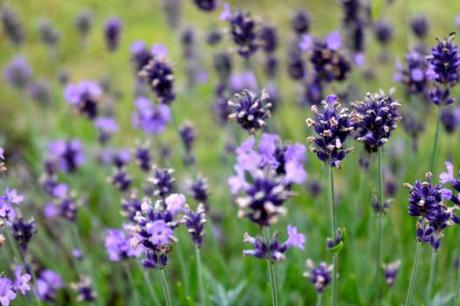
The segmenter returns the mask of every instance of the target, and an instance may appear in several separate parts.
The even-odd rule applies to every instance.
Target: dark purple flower
[[[193,124],[189,122],[186,122],[180,127],[179,132],[182,142],[186,152],[185,153],[185,161],[184,159],[185,164],[190,164],[194,162],[194,157],[192,152],[196,137],[196,132]]]
[[[107,20],[104,26],[104,35],[106,42],[107,47],[109,51],[113,52],[114,51],[118,48],[120,38],[120,34],[122,27],[122,23],[120,19],[116,17],[111,17],[111,18]]]
[[[308,33],[310,29],[310,19],[311,19],[307,11],[301,10],[297,10],[293,15],[291,18],[291,27],[294,32],[299,35],[302,35]]]
[[[84,10],[80,11],[76,18],[74,23],[81,36],[86,36],[89,32],[92,26],[93,20],[93,15],[91,11],[87,9],[82,9]]]
[[[148,63],[139,73],[140,77],[149,85],[152,90],[156,95],[160,103],[165,104],[170,104],[174,101],[175,97],[174,88],[174,80],[173,71],[170,65],[167,64],[163,58],[155,58]]]
[[[79,282],[71,284],[71,287],[76,291],[77,295],[77,301],[80,302],[91,302],[95,301],[96,297],[92,287],[92,284],[90,278],[84,276],[82,277],[81,277]]]
[[[288,73],[290,77],[294,80],[302,80],[305,78],[306,74],[306,69],[304,61],[302,57],[302,54],[300,50],[296,47],[292,47],[288,49],[288,56],[287,63]]]
[[[316,137],[308,137],[307,141],[312,144],[310,148],[316,154],[319,159],[333,167],[340,167],[347,153],[351,152],[351,148],[345,148],[344,144],[346,140],[353,132],[354,128],[350,113],[349,113],[347,108],[343,108],[341,107],[337,96],[330,95],[322,102],[324,110],[322,112],[318,110],[316,106],[312,106],[312,110],[314,113],[314,118],[307,118],[307,126],[312,127],[317,135]]]
[[[27,221],[21,218],[20,218],[15,221],[12,224],[11,228],[13,235],[14,238],[23,251],[27,250],[28,245],[33,236],[37,231],[36,225],[35,224],[35,220],[31,219]]]
[[[259,33],[259,39],[261,48],[267,53],[270,53],[275,52],[278,46],[278,39],[277,34],[276,27],[275,27],[271,25],[265,25],[260,28]]]
[[[391,40],[393,37],[393,29],[391,25],[388,21],[384,20],[380,20],[374,24],[374,30],[375,36],[378,42],[383,45],[387,45]]]
[[[206,222],[206,218],[205,209],[203,204],[199,204],[195,212],[189,209],[186,212],[184,216],[185,221],[185,225],[189,233],[194,244],[197,248],[201,247],[201,246],[205,232],[204,226]]]
[[[317,266],[314,265],[313,261],[309,259],[306,262],[306,264],[308,271],[303,274],[305,277],[309,278],[310,281],[314,286],[316,290],[319,294],[323,292],[325,288],[329,285],[332,279],[332,275],[331,274],[333,270],[333,265],[327,265],[326,263],[322,262]]]
[[[79,140],[75,139],[71,139],[67,141],[62,140],[58,140],[51,142],[48,146],[48,157],[49,161],[55,164],[61,170],[65,172],[73,172],[77,170],[85,161],[85,156],[83,152],[83,147]]]
[[[174,173],[173,169],[169,169],[155,168],[152,176],[148,180],[153,186],[154,191],[154,195],[159,197],[163,199],[165,198],[173,192],[175,188],[174,183],[175,179],[172,174]]]
[[[194,0],[195,5],[200,9],[207,12],[214,11],[218,6],[220,2],[219,0]]]
[[[233,68],[231,55],[227,52],[219,52],[221,53],[216,53],[213,58],[213,64],[214,68],[217,72],[220,80],[220,82],[226,82],[230,76]]]
[[[69,104],[75,108],[81,113],[90,119],[95,119],[98,114],[98,105],[100,101],[102,93],[102,89],[96,82],[90,81],[82,81],[75,84],[70,84],[65,87],[64,94],[65,99],[69,102]]]
[[[202,203],[205,207],[207,212],[209,204],[209,194],[207,180],[202,176],[198,176],[198,178],[190,184],[189,189],[190,193],[193,198],[198,203]]]
[[[206,41],[209,45],[213,46],[218,44],[222,39],[222,35],[220,31],[218,30],[212,30],[207,34],[207,38]]]
[[[148,147],[138,146],[135,153],[135,156],[137,164],[141,170],[145,172],[149,172],[151,170],[152,166],[152,158],[149,150]]]
[[[344,81],[351,68],[349,63],[343,55],[338,52],[337,47],[340,43],[338,37],[340,36],[330,35],[325,42],[318,41],[314,43],[310,57],[311,62],[318,78],[327,82],[338,81]]]
[[[413,33],[420,39],[424,39],[426,36],[429,30],[429,23],[427,17],[424,15],[417,15],[413,17],[412,18],[410,22],[410,26]]]
[[[418,50],[414,50],[409,52],[406,56],[404,65],[400,64],[397,65],[398,72],[395,76],[396,80],[401,83],[405,86],[409,93],[422,93],[426,92],[428,80],[427,73],[427,65],[424,57]]]
[[[432,103],[433,103],[438,106],[449,105],[455,103],[454,98],[451,94],[451,90],[449,88],[445,88],[443,89],[437,86],[436,85],[435,89],[429,91],[428,95]]]
[[[270,98],[266,90],[262,90],[260,97],[248,90],[244,90],[241,92],[234,95],[235,101],[230,100],[228,103],[232,107],[233,111],[229,116],[229,119],[235,120],[241,127],[251,133],[253,133],[266,125],[266,121],[271,115],[270,111],[271,107]]]
[[[445,130],[448,134],[452,134],[457,128],[460,122],[459,121],[459,117],[457,113],[454,110],[445,108],[441,110],[441,113],[440,118]]]
[[[1,13],[1,20],[4,32],[9,39],[17,46],[21,45],[24,39],[24,34],[23,27],[21,23],[20,19],[17,13],[10,8],[6,6],[2,6]]]
[[[10,61],[4,70],[4,76],[7,81],[13,86],[19,89],[24,88],[29,82],[31,78],[32,72],[28,64],[26,59],[22,56],[17,56]]]
[[[399,272],[400,266],[400,261],[398,260],[384,265],[383,270],[384,268],[384,275],[386,284],[390,287],[392,287]]]
[[[355,102],[353,105],[356,110],[354,127],[357,140],[364,143],[366,151],[371,152],[375,152],[387,142],[393,130],[397,127],[396,123],[401,119],[400,112],[400,104],[391,95],[387,95],[383,92],[373,94],[368,93],[363,101]]]
[[[238,53],[244,58],[248,58],[257,51],[258,47],[257,40],[257,24],[254,18],[252,18],[249,12],[240,11],[229,12],[227,19],[230,24],[230,29],[231,35],[233,42],[237,45],[238,49]]]
[[[456,84],[460,79],[459,69],[460,67],[460,57],[459,50],[457,45],[453,43],[454,35],[450,35],[447,39],[439,40],[437,45],[432,48],[431,53],[427,58],[427,60],[430,66],[430,74],[433,79],[438,83],[445,86],[452,86]]]
[[[130,49],[132,56],[132,61],[135,67],[135,70],[137,73],[141,71],[143,67],[145,67],[153,58],[153,56],[151,52],[147,47],[143,41],[136,41],[131,45]]]
[[[119,190],[123,192],[127,191],[131,186],[132,182],[131,178],[128,174],[125,168],[116,168],[112,176],[111,180],[113,185]]]

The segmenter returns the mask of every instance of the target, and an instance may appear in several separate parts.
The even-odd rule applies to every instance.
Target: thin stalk
[[[376,275],[377,279],[376,283],[377,287],[377,297],[380,292],[380,268],[382,259],[383,240],[384,218],[384,213],[383,209],[384,205],[383,200],[384,202],[383,187],[383,150],[381,146],[378,151],[378,179],[379,201],[379,211],[377,212],[378,224],[377,252],[376,261]]]
[[[435,163],[437,155],[439,143],[440,129],[440,125],[441,121],[440,119],[441,115],[441,111],[442,109],[440,105],[438,108],[438,112],[436,122],[436,127],[432,152],[430,167],[430,171],[434,174],[435,170]]]
[[[132,275],[131,270],[130,272],[130,267],[128,263],[125,263],[124,267],[126,275],[128,279],[129,284],[131,288],[130,289],[134,292],[132,292],[135,303],[135,305],[141,305],[138,294],[137,290],[137,286]]]
[[[336,217],[335,193],[334,192],[334,184],[333,167],[329,165],[329,170],[330,192],[330,197],[331,219],[331,230],[334,243],[336,239],[337,224]],[[332,305],[335,306],[337,305],[337,273],[338,257],[338,253],[333,253],[333,266],[332,289]]]
[[[276,274],[274,266],[274,263],[270,260],[268,260],[269,280],[271,284],[272,305],[274,306],[278,306],[278,294],[276,278]],[[263,234],[266,242],[268,246],[270,242],[270,230],[267,226],[263,228]]]
[[[206,297],[205,292],[203,281],[203,275],[200,250],[197,246],[197,248],[195,248],[196,256],[196,260],[197,270],[199,289],[200,297],[200,301],[201,305],[207,305]]]
[[[436,263],[436,257],[437,253],[433,248],[431,255],[430,267],[429,280],[427,285],[426,296],[426,305],[429,306],[430,304],[431,297],[434,281],[435,277]]]
[[[161,282],[163,291],[165,297],[165,301],[167,306],[172,306],[172,301],[170,295],[168,286],[165,274],[163,269],[159,271],[160,277]]]
[[[147,272],[144,270],[142,266],[141,267],[142,272],[144,279],[144,280],[147,284],[148,290],[149,288],[149,293],[155,305],[161,305],[161,304],[153,286],[152,285],[151,280]]]
[[[455,289],[455,293],[454,306],[458,306],[460,301],[460,268],[458,265],[456,269],[457,271],[457,276]],[[458,259],[460,263],[460,255]]]
[[[316,306],[321,306],[322,304],[322,294],[317,294],[317,297]]]
[[[405,304],[403,305],[407,306],[411,306],[410,305],[412,301],[414,288],[418,270],[421,253],[422,248],[422,244],[421,242],[417,242],[415,257],[415,258],[411,275],[411,277],[408,290],[406,297]]]

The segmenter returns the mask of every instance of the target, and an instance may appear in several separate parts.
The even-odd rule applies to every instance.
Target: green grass
[[[211,194],[211,216],[202,252],[207,291],[215,300],[214,305],[244,305],[269,305],[271,300],[266,264],[256,259],[243,257],[243,232],[257,234],[260,230],[248,221],[236,218],[237,209],[229,196],[225,180],[231,173],[231,157],[223,152],[226,129],[217,126],[210,113],[216,77],[211,71],[209,82],[193,89],[187,89],[178,35],[168,27],[158,1],[122,0],[99,1],[21,0],[4,2],[19,12],[26,29],[26,42],[22,50],[15,50],[0,33],[0,68],[18,53],[24,54],[32,65],[35,77],[52,79],[53,101],[49,106],[36,105],[3,82],[0,86],[0,144],[15,154],[7,160],[10,170],[6,179],[1,182],[27,192],[27,209],[23,209],[25,215],[37,217],[40,231],[31,243],[34,258],[40,266],[57,270],[68,284],[77,280],[69,250],[76,247],[69,222],[48,222],[39,215],[46,198],[37,185],[47,141],[54,138],[77,137],[83,139],[89,156],[97,151],[96,132],[87,120],[75,114],[63,99],[57,76],[61,68],[69,72],[71,82],[109,77],[114,88],[122,94],[114,110],[121,127],[113,142],[120,147],[133,147],[137,141],[150,141],[155,151],[154,142],[131,128],[131,113],[133,109],[133,81],[129,58],[129,44],[138,39],[167,45],[176,73],[177,98],[172,107],[177,121],[192,120],[197,127],[198,135],[195,151],[198,171],[208,178]],[[371,194],[377,192],[377,157],[373,155],[369,171],[359,169],[358,160],[364,151],[358,143],[345,161],[343,169],[336,171],[336,182],[338,209],[338,225],[347,228],[347,243],[340,254],[339,305],[370,305],[369,297],[374,285],[373,274],[376,245],[377,220],[371,209]],[[138,264],[134,261],[127,264],[134,277],[135,288],[129,287],[122,264],[109,262],[103,246],[103,228],[121,226],[122,220],[119,214],[121,194],[105,181],[111,170],[98,166],[92,157],[76,175],[63,177],[84,200],[78,219],[78,229],[97,280],[97,290],[105,305],[135,305],[133,292],[137,292],[146,305],[153,305]],[[385,262],[401,259],[401,270],[394,287],[383,291],[383,298],[374,305],[399,305],[404,301],[415,251],[415,228],[413,220],[407,214],[408,193],[400,184],[422,178],[429,166],[434,130],[434,107],[429,106],[426,115],[427,128],[420,140],[420,150],[412,153],[410,140],[400,128],[385,148],[385,171],[390,170],[399,186],[395,201],[385,221],[383,258]],[[326,249],[326,238],[330,236],[326,170],[309,151],[307,169],[309,177],[322,180],[324,190],[317,199],[310,197],[305,186],[296,189],[296,195],[287,204],[289,212],[277,226],[282,236],[286,224],[294,224],[309,237],[305,251],[291,251],[286,262],[277,265],[281,305],[313,305],[316,293],[308,280],[302,277],[305,259],[312,258],[315,262],[332,260]],[[278,53],[283,74],[281,80],[282,102],[274,118],[279,133],[287,140],[303,143],[309,133],[304,123],[311,111],[298,105],[296,100],[303,90],[285,77],[285,54],[290,35],[287,27],[291,10],[300,7],[308,9],[313,17],[313,33],[322,35],[340,26],[340,11],[336,1],[264,1],[232,1],[280,27],[281,49]],[[402,58],[414,39],[408,38],[407,17],[419,12],[426,12],[432,27],[427,44],[433,44],[435,36],[444,37],[453,30],[455,16],[460,10],[460,1],[422,1],[397,1],[390,9],[379,11],[394,24],[395,38],[387,50],[392,58]],[[175,305],[197,305],[198,295],[194,250],[183,228],[166,271]],[[455,272],[452,261],[459,253],[459,229],[454,227],[447,230],[438,258],[437,273],[433,293],[441,298],[454,294]],[[352,79],[362,92],[395,87],[404,111],[412,111],[402,89],[393,81],[394,63],[383,64],[378,62],[379,50],[370,34],[368,65],[377,73],[374,80],[364,79],[358,72]],[[190,1],[184,1],[182,26],[193,26],[201,39],[205,37],[206,29],[222,25],[218,20],[218,13],[207,15],[196,10]],[[42,16],[51,19],[61,32],[58,59],[54,62],[45,46],[39,41],[36,26]],[[120,16],[124,24],[120,48],[115,54],[108,54],[105,48],[101,28],[105,19],[113,15]],[[181,163],[181,147],[174,129],[170,128],[158,140],[172,147],[171,165],[174,169],[180,186],[193,173]],[[73,26],[74,16],[85,6],[95,12],[95,22],[85,49],[81,49],[78,34]],[[441,170],[443,161],[449,156],[458,167],[459,163],[458,132],[449,136],[442,134],[436,169]],[[429,268],[430,249],[424,246],[419,276],[416,283],[414,305],[422,305]],[[203,44],[199,49],[207,66],[210,70],[213,50]],[[70,289],[60,293],[58,305],[74,305],[75,297],[69,297]],[[159,276],[151,271],[152,282],[157,294],[162,298]],[[324,292],[323,305],[330,304],[330,287]],[[243,69],[242,61],[234,56],[235,70]],[[340,85],[327,90],[327,94],[346,87]],[[262,58],[256,58],[255,65],[259,71]],[[141,186],[142,176],[137,173],[137,186]],[[30,299],[16,304],[30,305]]]

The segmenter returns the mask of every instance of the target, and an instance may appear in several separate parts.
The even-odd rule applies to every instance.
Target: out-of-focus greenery
[[[50,105],[38,105],[9,86],[2,79],[0,90],[0,143],[9,152],[11,168],[5,183],[27,193],[28,201],[24,215],[37,217],[40,232],[31,244],[32,251],[39,265],[58,271],[67,283],[78,280],[68,251],[76,246],[71,234],[73,225],[65,222],[52,223],[39,216],[46,199],[37,186],[47,142],[52,139],[76,137],[83,140],[88,155],[94,157],[97,147],[95,129],[85,118],[78,116],[64,100],[57,76],[62,69],[69,73],[71,82],[87,79],[99,80],[109,78],[113,89],[120,95],[116,102],[115,113],[121,128],[115,137],[115,145],[132,149],[138,141],[146,140],[141,132],[131,129],[131,113],[133,109],[133,75],[130,59],[129,45],[136,40],[165,44],[175,68],[177,99],[171,106],[179,124],[187,119],[194,122],[198,135],[195,151],[198,171],[208,178],[211,195],[211,217],[202,251],[207,290],[217,305],[270,305],[270,295],[265,262],[242,256],[244,232],[259,233],[258,228],[236,217],[237,210],[228,193],[226,179],[232,173],[231,157],[224,153],[226,129],[217,126],[212,116],[213,91],[217,81],[211,63],[214,50],[203,42],[208,29],[228,26],[219,20],[219,12],[206,14],[196,9],[190,1],[183,0],[181,27],[192,26],[199,35],[199,51],[209,72],[209,82],[192,89],[187,89],[178,31],[169,28],[158,0],[110,0],[104,1],[18,0],[2,2],[18,12],[25,27],[26,39],[23,47],[16,49],[0,33],[0,68],[18,54],[23,54],[32,66],[34,77],[50,79],[53,99]],[[134,260],[126,265],[109,262],[103,244],[103,228],[120,227],[122,220],[119,214],[121,194],[106,181],[111,170],[97,166],[96,158],[88,158],[86,165],[75,175],[63,177],[87,204],[81,211],[77,225],[93,272],[97,277],[98,292],[106,305],[135,305],[133,292],[138,292],[147,305],[152,305],[138,265]],[[338,216],[339,225],[347,228],[347,243],[340,256],[339,305],[370,305],[368,298],[374,287],[373,272],[375,261],[377,223],[371,208],[371,195],[377,182],[376,161],[373,156],[369,171],[362,171],[357,164],[363,148],[358,144],[337,174]],[[422,178],[429,165],[434,129],[434,107],[429,106],[425,121],[427,128],[420,141],[420,151],[412,152],[410,140],[401,129],[395,133],[385,149],[385,163],[399,189],[385,224],[384,249],[383,259],[387,262],[401,259],[401,271],[393,288],[383,291],[384,297],[374,305],[401,305],[406,293],[415,249],[415,229],[413,219],[407,216],[407,192],[400,184]],[[340,6],[334,1],[277,1],[233,1],[232,4],[250,10],[253,14],[278,26],[281,48],[277,54],[281,61],[281,103],[273,119],[282,138],[301,143],[309,133],[304,123],[311,111],[297,104],[297,100],[302,91],[285,76],[286,48],[290,39],[289,18],[294,9],[305,8],[312,16],[312,33],[322,35],[339,28],[341,18]],[[408,18],[422,11],[429,19],[431,28],[426,44],[435,44],[435,37],[444,37],[454,30],[454,18],[460,11],[460,1],[396,1],[392,6],[376,12],[390,21],[394,28],[394,39],[386,50],[392,59],[383,65],[378,59],[381,51],[370,32],[367,37],[368,49],[367,66],[377,75],[374,80],[364,78],[360,72],[354,72],[351,81],[363,92],[395,87],[404,111],[411,111],[401,88],[393,80],[395,59],[401,59],[415,40],[408,31]],[[313,305],[316,293],[308,280],[302,277],[305,258],[330,262],[332,257],[326,250],[325,240],[329,235],[329,209],[325,190],[317,199],[310,198],[305,187],[296,189],[296,194],[287,205],[289,212],[277,226],[283,236],[286,223],[294,224],[309,237],[304,251],[290,251],[287,262],[277,265],[281,305]],[[198,297],[193,247],[185,231],[179,234],[179,241],[166,270],[175,305],[196,305]],[[458,227],[448,230],[439,254],[434,292],[439,299],[451,296],[454,291],[454,257],[460,253]],[[191,171],[183,166],[179,139],[171,125],[159,140],[172,147],[172,165],[180,184],[192,176]],[[102,34],[103,23],[109,16],[119,16],[123,22],[120,49],[111,55],[106,51]],[[57,58],[39,40],[37,26],[41,18],[51,19],[61,33]],[[96,18],[85,49],[81,47],[79,35],[74,26],[74,18],[82,8],[90,8]],[[443,159],[451,158],[456,166],[460,166],[458,133],[448,136],[443,134],[437,166],[438,172],[443,166]],[[428,276],[429,248],[424,246],[421,270],[416,284],[415,305],[421,305]],[[311,179],[320,179],[327,191],[325,167],[309,152],[307,170]],[[129,288],[124,272],[127,267],[134,273],[136,288]],[[61,293],[58,305],[73,305],[75,299]],[[243,70],[243,62],[235,55],[235,70]],[[158,278],[151,273],[158,296],[161,292]],[[324,305],[329,305],[329,288],[324,293]],[[255,66],[261,75],[261,59],[257,57]],[[219,48],[232,46],[227,39]],[[30,305],[30,300],[23,300],[23,305]],[[140,174],[136,183],[142,183]]]

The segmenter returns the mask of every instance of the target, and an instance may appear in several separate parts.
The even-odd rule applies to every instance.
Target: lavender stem
[[[196,259],[197,271],[199,288],[200,298],[200,302],[202,306],[208,305],[207,304],[205,292],[203,281],[203,275],[200,250],[197,246],[197,248],[195,248],[196,255]]]
[[[162,268],[159,272],[164,295],[165,297],[165,301],[167,306],[172,306],[172,301],[170,295],[168,286],[165,274],[163,269]]]
[[[336,240],[337,223],[336,218],[336,207],[335,203],[334,184],[333,167],[329,166],[330,193],[330,197],[331,219],[331,230],[334,243]],[[332,288],[332,305],[335,306],[337,305],[337,271],[338,257],[338,253],[333,253],[333,265]]]
[[[415,257],[415,258],[411,275],[411,277],[407,294],[404,306],[410,306],[411,302],[412,302],[413,292],[417,275],[420,257],[421,256],[422,244],[421,242],[417,242]]]
[[[430,267],[429,280],[427,285],[426,298],[426,305],[429,306],[430,304],[431,295],[435,277],[436,259],[437,252],[433,248],[431,255]]]
[[[274,267],[274,263],[269,259],[268,262],[269,274],[269,278],[271,285],[272,301],[272,305],[274,306],[278,306],[278,297],[276,279],[276,275]],[[268,246],[270,243],[270,230],[268,227],[264,227],[263,230],[264,237],[267,244]]]
[[[376,271],[377,283],[376,281],[377,289],[377,298],[380,293],[380,270],[382,254],[383,242],[384,215],[384,205],[383,200],[384,202],[383,189],[383,150],[381,146],[378,150],[378,178],[379,200],[379,211],[377,212],[378,224],[377,254],[376,259]]]

